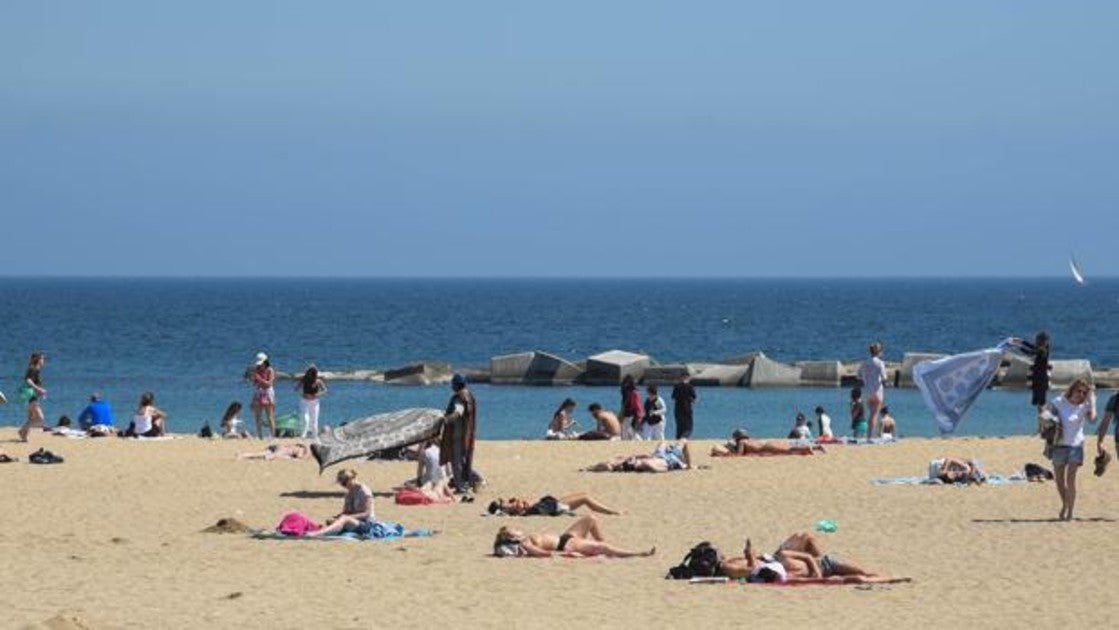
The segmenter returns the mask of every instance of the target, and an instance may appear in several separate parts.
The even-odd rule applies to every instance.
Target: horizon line
[[[796,281],[811,280],[879,280],[883,281],[912,280],[1050,280],[1072,279],[1065,275],[961,275],[953,276],[923,275],[856,276],[830,275],[748,276],[714,275],[598,275],[592,276],[560,275],[448,275],[270,275],[162,274],[143,275],[91,274],[42,274],[36,275],[0,274],[0,280],[281,280],[387,280],[396,281],[429,280],[437,281],[452,280],[585,281],[655,280],[730,280]],[[1115,280],[1118,276],[1094,276],[1092,280]]]

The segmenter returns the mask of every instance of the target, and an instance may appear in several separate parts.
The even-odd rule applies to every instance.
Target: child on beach
[[[862,402],[862,391],[860,387],[856,387],[851,390],[850,399],[850,414],[852,435],[853,439],[858,440],[861,436],[869,438],[867,421],[865,416],[866,410]]]

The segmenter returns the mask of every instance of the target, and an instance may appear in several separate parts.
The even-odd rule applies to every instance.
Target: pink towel
[[[298,512],[292,512],[284,515],[276,530],[280,533],[290,536],[303,536],[310,532],[319,530],[322,526],[316,523],[306,515]]]

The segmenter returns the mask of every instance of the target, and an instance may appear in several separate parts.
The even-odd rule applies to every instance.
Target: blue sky
[[[690,276],[1045,276],[1066,274],[1066,258],[1075,252],[1090,276],[1119,276],[1119,176],[1118,4],[1103,2],[580,2],[69,2],[8,0],[0,5],[0,275]]]

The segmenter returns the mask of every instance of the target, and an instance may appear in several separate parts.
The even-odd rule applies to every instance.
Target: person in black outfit
[[[1037,407],[1040,412],[1047,402],[1047,396],[1050,384],[1050,372],[1051,366],[1049,361],[1050,351],[1050,340],[1048,334],[1044,331],[1040,331],[1035,337],[1034,343],[1030,343],[1023,340],[1019,340],[1019,347],[1027,354],[1032,356],[1034,360],[1029,370],[1029,381],[1032,395],[1031,404]]]
[[[689,438],[693,430],[693,406],[698,399],[695,388],[690,382],[690,376],[685,375],[674,387],[671,397],[674,401],[674,412],[676,423],[676,440]]]

